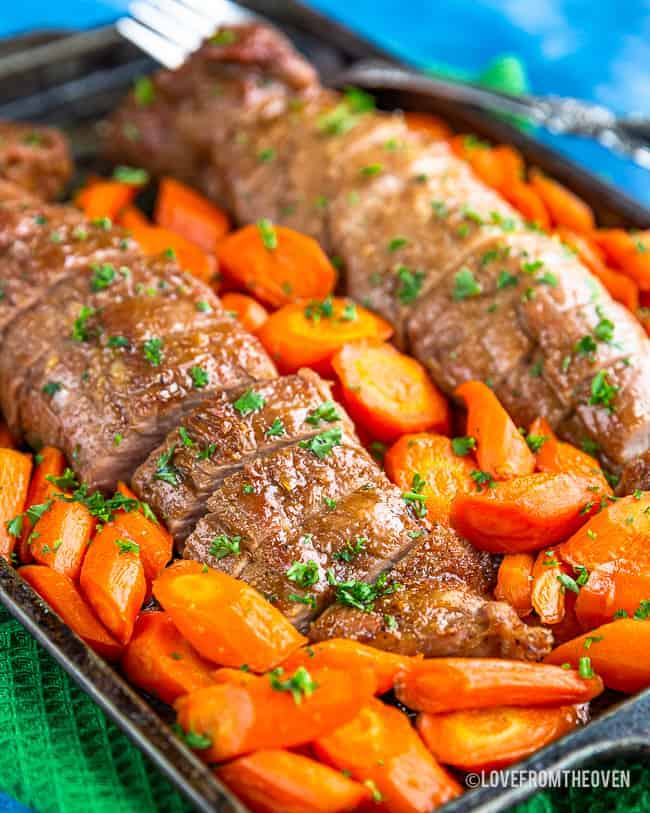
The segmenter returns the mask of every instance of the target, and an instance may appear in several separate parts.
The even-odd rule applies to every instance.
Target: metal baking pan
[[[153,70],[154,64],[107,27],[84,33],[42,32],[0,44],[0,118],[24,119],[62,126],[70,138],[80,172],[103,169],[97,154],[98,130],[102,117],[116,105],[135,76]],[[15,571],[0,558],[0,601],[201,812],[245,813],[245,809],[169,729],[171,710],[138,694],[62,622],[19,577]],[[374,88],[380,107],[431,111],[442,115],[461,131],[473,132],[492,141],[516,144],[527,160],[569,186],[594,208],[601,224],[650,229],[650,212],[605,182],[502,121],[447,103],[435,103],[414,86],[397,89]],[[516,765],[519,770],[554,772],[575,767],[590,761],[624,755],[646,758],[650,755],[650,690],[623,701],[620,695],[609,694],[596,710],[594,721]],[[298,3],[275,0],[250,0],[242,4],[278,23],[326,77],[364,57],[388,56],[347,29]],[[445,813],[497,813],[535,793],[535,784],[507,788],[485,787],[473,790],[444,807]]]

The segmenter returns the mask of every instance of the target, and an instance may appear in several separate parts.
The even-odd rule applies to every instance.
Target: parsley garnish
[[[233,408],[239,413],[241,417],[246,417],[251,414],[262,409],[266,403],[266,401],[263,396],[255,392],[251,389],[247,389],[233,404]]]
[[[6,522],[5,526],[9,535],[16,537],[18,537],[22,534],[23,522],[24,518],[22,513],[12,519]]]
[[[140,548],[138,544],[130,540],[120,538],[115,540],[116,544],[119,549],[119,554],[122,555],[126,553],[132,553],[139,554]]]
[[[308,440],[302,441],[298,444],[302,448],[307,449],[314,453],[319,459],[323,459],[327,457],[333,448],[341,443],[342,435],[341,427],[336,427],[325,431],[315,436]]]
[[[368,541],[368,539],[364,537],[357,537],[355,541],[348,540],[345,544],[343,548],[332,555],[333,560],[342,561],[348,563],[352,561],[363,552]]]
[[[467,456],[470,452],[476,448],[476,439],[470,436],[454,437],[451,442],[452,448],[454,453],[459,456]]]
[[[396,274],[400,282],[400,285],[397,290],[397,298],[404,304],[408,304],[412,303],[417,299],[422,287],[425,275],[423,271],[413,271],[405,266],[401,266],[396,270]]]
[[[179,479],[179,472],[171,463],[176,450],[176,444],[173,444],[168,450],[160,455],[157,461],[157,467],[154,475],[154,479],[160,480],[174,486],[178,485]]]
[[[579,662],[578,669],[580,677],[584,679],[589,679],[595,677],[595,673],[593,670],[591,663],[591,658],[584,656],[579,658]]]
[[[354,88],[347,88],[343,98],[339,104],[330,111],[319,117],[317,121],[317,128],[322,132],[329,135],[342,135],[357,125],[361,116],[374,108],[374,98],[362,90]]]
[[[282,420],[278,417],[276,417],[270,427],[268,427],[265,433],[267,437],[278,437],[282,436],[286,434],[286,429],[284,425]]]
[[[310,674],[304,666],[297,668],[293,675],[285,680],[280,680],[285,671],[281,668],[274,669],[269,675],[272,688],[278,691],[290,692],[296,705],[299,705],[305,697],[310,697],[319,685],[312,679]]]
[[[129,340],[124,336],[118,335],[110,336],[107,341],[107,347],[114,349],[128,347],[130,344]]]
[[[426,485],[426,481],[419,473],[415,472],[413,476],[411,490],[402,493],[402,497],[413,509],[418,517],[425,517],[427,512],[426,503],[426,498],[422,491]]]
[[[494,488],[495,484],[494,478],[487,472],[479,470],[473,470],[469,475],[476,484],[479,491],[483,491],[483,487]]]
[[[209,39],[209,43],[213,45],[220,45],[218,46],[234,44],[238,39],[238,35],[236,31],[229,29],[225,29],[219,31]]]
[[[171,726],[176,735],[192,749],[200,750],[204,750],[208,748],[212,745],[212,741],[210,737],[190,730],[186,732],[182,728],[177,722]]]
[[[109,263],[103,264],[95,264],[91,265],[91,272],[92,270],[90,286],[91,291],[96,292],[107,288],[115,281],[116,275],[115,267]]]
[[[508,287],[517,286],[519,282],[518,276],[514,275],[506,270],[500,270],[497,280],[497,289],[502,289]]]
[[[209,459],[213,456],[216,451],[216,444],[211,443],[198,452],[196,456],[197,460],[202,460]]]
[[[162,363],[163,355],[162,346],[163,348],[163,341],[159,338],[154,337],[145,341],[143,345],[143,353],[146,360],[154,367],[158,366]]]
[[[196,445],[196,442],[192,439],[184,426],[180,426],[178,432],[184,447],[190,448]]]
[[[375,163],[362,167],[360,170],[361,175],[365,177],[372,177],[382,172],[383,170],[383,165],[379,163]]]
[[[136,79],[134,86],[134,97],[137,105],[143,107],[149,106],[155,100],[155,91],[153,83],[150,77],[143,76]]]
[[[544,444],[548,439],[548,437],[544,435],[540,435],[528,434],[526,437],[527,444],[531,451],[535,454],[539,452]]]
[[[62,389],[62,383],[55,381],[50,381],[45,384],[42,388],[42,392],[46,395],[51,397],[53,396]]]
[[[286,572],[287,579],[292,582],[303,588],[309,587],[317,583],[319,579],[319,568],[317,562],[312,560],[306,563],[295,561],[291,565]]]
[[[117,181],[128,184],[141,186],[147,184],[149,180],[149,175],[146,170],[139,168],[135,168],[128,166],[120,165],[114,169],[112,177]]]
[[[451,298],[455,301],[460,301],[472,297],[479,296],[482,291],[482,287],[475,278],[473,273],[468,267],[463,267],[454,275],[454,286]]]
[[[215,537],[210,544],[209,553],[220,560],[230,555],[239,555],[241,551],[240,547],[241,541],[241,536],[235,535],[231,537],[222,534]]]
[[[335,422],[341,419],[341,416],[337,410],[334,402],[330,400],[324,402],[309,413],[309,414],[305,419],[306,422],[314,426],[319,426],[320,422]]]
[[[619,386],[611,385],[608,381],[608,373],[602,369],[596,375],[592,381],[591,388],[591,394],[589,401],[589,405],[599,405],[604,407],[611,413],[615,411],[613,403],[615,397],[619,389]]]
[[[190,370],[190,374],[194,388],[199,389],[203,388],[209,384],[209,377],[207,371],[198,366],[193,366]]]
[[[602,317],[601,319],[594,329],[594,334],[598,340],[608,343],[612,341],[613,339],[615,327],[614,323],[610,320]]]
[[[331,318],[334,313],[334,309],[332,297],[328,296],[322,301],[315,300],[309,303],[304,311],[305,318],[318,323],[323,318]]]
[[[78,318],[74,322],[71,336],[73,340],[81,342],[88,342],[91,336],[87,323],[95,314],[95,309],[85,305],[81,307]]]
[[[377,600],[385,596],[390,595],[402,589],[402,585],[396,582],[388,583],[388,574],[382,573],[373,584],[356,580],[338,583],[328,571],[328,579],[332,585],[336,587],[336,602],[344,606],[353,607],[364,612],[369,612],[373,610]]]
[[[76,478],[74,471],[70,468],[66,467],[62,475],[58,476],[52,475],[46,475],[46,480],[54,485],[58,488],[65,490],[78,488],[79,484]]]
[[[203,300],[196,301],[195,307],[198,312],[207,313],[212,312],[212,307],[207,301]]]
[[[390,252],[394,252],[405,246],[409,243],[408,239],[404,237],[396,237],[391,239],[388,245],[388,249]]]

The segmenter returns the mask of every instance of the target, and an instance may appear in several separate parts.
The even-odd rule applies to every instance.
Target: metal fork
[[[548,96],[513,96],[476,85],[427,77],[417,71],[390,61],[373,59],[358,61],[327,79],[329,84],[339,87],[352,84],[368,90],[387,89],[408,89],[427,94],[438,100],[454,101],[495,114],[522,117],[555,133],[568,133],[594,139],[609,149],[624,155],[646,169],[650,169],[650,119],[637,115],[618,117],[608,108],[570,97]],[[118,19],[117,28],[121,34],[166,67],[172,69],[181,65],[186,59],[217,26],[249,21],[256,16],[241,6],[228,0],[133,0],[129,7],[130,16]]]

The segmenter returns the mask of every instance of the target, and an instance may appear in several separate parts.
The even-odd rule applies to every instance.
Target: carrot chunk
[[[530,184],[517,180],[504,184],[499,190],[505,199],[520,212],[527,222],[536,224],[540,228],[546,231],[550,230],[551,222],[550,216],[543,200],[535,188]]]
[[[198,562],[186,560],[176,562],[162,572],[154,583],[153,593],[180,631],[202,656],[215,663],[227,666],[240,666],[247,663],[254,672],[263,672],[278,665],[294,651],[306,642],[281,612],[263,598],[261,594],[245,583],[217,570],[201,566]]]
[[[234,292],[229,292],[220,297],[224,309],[234,314],[245,330],[255,333],[261,328],[268,318],[268,312],[261,304],[251,297],[247,295]]]
[[[53,499],[50,506],[38,519],[30,536],[30,549],[35,560],[75,580],[79,577],[83,561],[96,523],[86,506],[79,502],[68,502],[61,499]]]
[[[533,170],[529,173],[530,183],[538,193],[545,204],[555,225],[565,226],[580,232],[591,232],[595,227],[595,219],[593,211],[584,201],[562,184],[537,170]]]
[[[219,243],[230,229],[228,216],[218,207],[188,186],[170,177],[164,177],[160,180],[154,215],[155,222],[160,226],[178,234],[201,248],[208,254],[214,254]]]
[[[432,114],[423,112],[413,112],[409,111],[404,113],[404,119],[409,130],[427,133],[433,140],[447,140],[452,137],[452,131],[448,124],[441,118]]]
[[[92,220],[106,218],[113,220],[117,219],[121,211],[131,204],[137,193],[138,187],[134,185],[117,181],[97,179],[92,181],[80,190],[75,197],[75,203],[83,212],[86,218]]]
[[[617,613],[632,616],[650,600],[650,565],[621,559],[600,565],[589,573],[587,582],[581,587],[576,599],[575,612],[583,630],[589,630],[611,621]]]
[[[525,174],[525,163],[522,155],[518,149],[508,144],[501,144],[492,148],[493,157],[501,163],[503,180],[500,190],[506,189],[511,185],[523,181]]]
[[[47,478],[61,476],[65,467],[65,457],[61,451],[53,447],[43,447],[39,453],[38,461],[31,479],[26,501],[22,525],[22,533],[18,545],[18,557],[20,562],[29,563],[34,560],[30,548],[29,539],[33,526],[32,517],[39,513],[43,505],[57,493],[61,490]]]
[[[146,227],[150,227],[152,224],[143,212],[138,208],[134,206],[127,206],[120,214],[118,220],[119,224],[124,228],[131,231]]]
[[[522,618],[532,612],[532,578],[534,559],[530,554],[526,553],[505,554],[499,567],[495,592],[495,597],[499,600],[508,602]]]
[[[144,253],[149,256],[165,255],[172,259],[176,259],[181,268],[207,283],[214,282],[216,267],[215,259],[198,246],[188,240],[180,234],[158,226],[140,225],[130,222],[129,229],[132,235]]]
[[[115,513],[113,521],[115,526],[128,538],[137,543],[146,581],[151,583],[162,571],[172,557],[173,549],[173,539],[170,533],[158,522],[154,520],[152,512],[147,517],[141,509],[133,511],[119,511]],[[137,500],[136,495],[122,482],[118,482],[117,491],[129,499]]]
[[[21,516],[25,506],[32,467],[32,457],[9,448],[0,448],[0,556],[11,562],[16,539],[21,535],[23,520]]]
[[[635,281],[642,291],[650,291],[650,237],[640,234],[635,234],[619,229],[600,229],[593,232],[592,238],[605,253],[609,260]]]

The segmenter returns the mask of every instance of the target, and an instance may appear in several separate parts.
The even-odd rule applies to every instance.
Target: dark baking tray
[[[83,171],[102,168],[96,152],[99,121],[120,100],[133,78],[153,69],[154,63],[120,38],[113,27],[77,34],[62,32],[38,32],[26,38],[0,43],[0,118],[25,119],[62,126],[69,135],[77,164]],[[156,764],[199,810],[223,813],[245,813],[245,808],[217,781],[212,773],[171,733],[169,709],[148,701],[128,686],[118,673],[84,645],[18,576],[14,570],[0,558],[0,602],[21,622],[61,665]],[[636,228],[650,228],[650,212],[606,183],[508,124],[448,103],[437,103],[413,87],[397,90],[375,89],[378,102],[383,107],[432,111],[443,115],[459,130],[476,133],[490,140],[517,144],[528,161],[561,180],[592,205],[601,223]],[[650,754],[650,691],[625,700],[613,695],[590,723],[516,766],[531,771],[559,771],[609,757],[627,755],[645,758]],[[362,57],[388,55],[343,27],[296,2],[255,0],[243,4],[277,22],[326,77]],[[501,812],[535,792],[534,784],[508,788],[486,787],[471,791],[444,808],[445,813]]]

